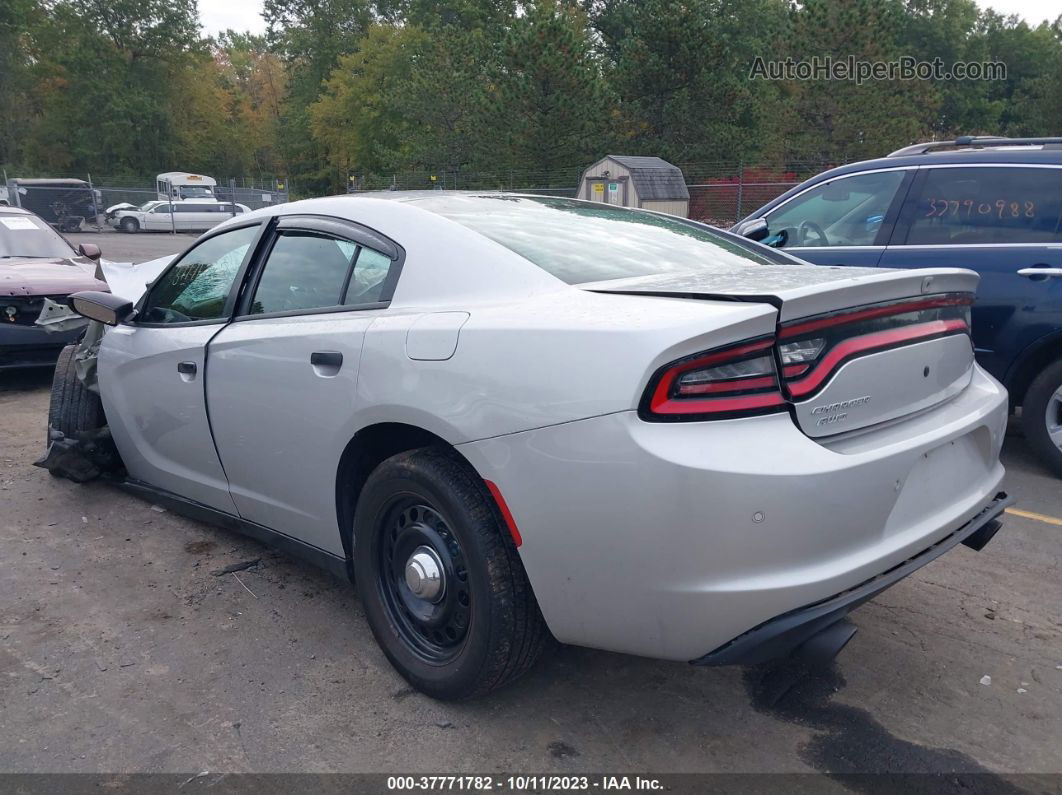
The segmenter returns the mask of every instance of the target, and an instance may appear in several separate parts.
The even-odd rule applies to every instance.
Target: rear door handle
[[[1050,267],[1043,267],[1038,266],[1034,267],[1022,268],[1017,271],[1018,275],[1030,278],[1039,278],[1062,277],[1062,268]]]
[[[336,368],[338,369],[343,364],[343,353],[334,351],[318,351],[311,353],[310,362],[312,366],[318,366]]]
[[[197,366],[195,362],[187,361],[178,362],[177,369],[180,374],[187,375],[194,375],[197,371]]]

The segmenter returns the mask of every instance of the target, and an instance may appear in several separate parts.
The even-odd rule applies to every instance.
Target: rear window
[[[576,284],[662,274],[685,273],[716,269],[721,265],[758,265],[794,262],[788,257],[748,244],[684,220],[600,204],[558,198],[499,196],[449,196],[418,199],[415,204],[463,225],[508,248],[568,284]]]
[[[913,217],[906,241],[907,245],[934,245],[1048,243],[1062,242],[1062,168],[980,167],[930,169],[919,195],[913,198]]]

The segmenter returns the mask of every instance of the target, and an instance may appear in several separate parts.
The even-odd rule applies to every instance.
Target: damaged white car
[[[307,200],[260,211],[223,223],[169,263],[104,269],[112,293],[76,293],[72,307],[107,330],[68,350],[56,373],[46,467],[82,480],[103,473],[129,489],[187,513],[263,539],[354,579],[374,635],[401,675],[432,697],[459,698],[489,692],[528,669],[551,634],[562,642],[705,665],[757,662],[792,653],[830,658],[852,636],[847,612],[960,543],[980,550],[998,529],[1006,498],[998,456],[1007,420],[1007,394],[973,359],[968,315],[978,276],[959,269],[904,271],[816,267],[717,230],[670,216],[557,198],[430,192]]]

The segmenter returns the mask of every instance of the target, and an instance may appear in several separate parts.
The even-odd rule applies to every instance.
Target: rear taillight
[[[784,387],[787,395],[795,401],[807,400],[823,389],[839,368],[854,358],[955,334],[969,334],[971,305],[975,297],[968,294],[942,294],[853,308],[782,324],[778,334],[778,352],[784,367]]]
[[[640,404],[639,415],[647,421],[671,421],[725,419],[767,414],[787,410],[788,402],[808,400],[820,391],[844,364],[858,357],[955,334],[969,334],[972,294],[945,294],[852,308],[782,324],[776,336],[767,336],[700,353],[667,364],[655,373]]]
[[[663,421],[730,418],[763,414],[785,410],[785,401],[779,387],[773,349],[774,336],[704,352],[675,361],[659,369],[650,382],[639,411],[644,419]]]

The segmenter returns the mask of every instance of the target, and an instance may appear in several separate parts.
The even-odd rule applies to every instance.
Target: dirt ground
[[[859,632],[832,666],[808,673],[788,663],[752,669],[703,669],[570,647],[557,648],[518,684],[486,699],[457,705],[438,703],[414,692],[393,672],[372,639],[350,585],[244,538],[178,517],[104,484],[75,485],[31,466],[42,451],[50,374],[39,372],[0,377],[0,772],[603,772],[964,772],[990,792],[1009,786],[996,773],[1062,773],[1062,525],[1060,484],[1032,459],[1019,435],[1007,439],[1008,489],[1035,518],[1010,514],[1003,530],[982,553],[959,547],[852,614]],[[111,259],[159,257],[163,236],[91,235]],[[227,564],[256,559],[259,565],[236,574],[214,575]],[[170,251],[191,241],[179,235]]]

